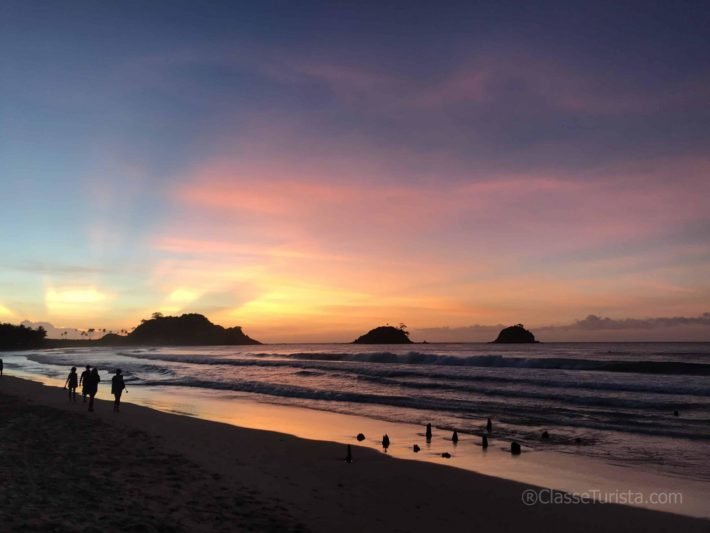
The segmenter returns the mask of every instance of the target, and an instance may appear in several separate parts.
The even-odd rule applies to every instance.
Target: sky
[[[0,322],[47,322],[56,327],[124,329],[153,314],[202,313],[223,326],[241,325],[248,335],[267,342],[347,341],[378,325],[406,323],[416,340],[484,340],[481,328],[520,323],[563,340],[710,340],[710,118],[710,6],[706,1],[580,2],[350,2],[4,1],[0,10]]]

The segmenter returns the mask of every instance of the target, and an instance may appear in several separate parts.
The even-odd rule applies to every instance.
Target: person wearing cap
[[[111,391],[115,398],[113,409],[113,411],[117,413],[119,412],[120,402],[121,396],[125,388],[126,389],[121,369],[117,369],[115,375],[112,379],[112,387]]]

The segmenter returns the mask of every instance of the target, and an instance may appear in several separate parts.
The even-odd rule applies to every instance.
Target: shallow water
[[[585,456],[648,473],[704,482],[710,482],[710,343],[558,343],[518,346],[479,344],[438,344],[393,346],[331,345],[267,345],[261,346],[61,349],[3,354],[7,368],[43,377],[64,379],[69,366],[97,365],[108,382],[108,371],[121,367],[130,390],[179,391],[189,409],[191,391],[229,398],[244,398],[261,403],[286,405],[352,415],[420,427],[430,421],[442,434],[456,429],[466,440],[479,441],[488,417],[493,418],[495,438],[503,442],[517,440],[530,450]],[[550,433],[550,440],[541,440],[543,429]]]

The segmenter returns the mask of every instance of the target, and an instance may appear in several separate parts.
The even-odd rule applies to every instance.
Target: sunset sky
[[[5,1],[0,8],[0,322],[47,321],[60,327],[121,329],[154,313],[200,312],[224,326],[242,325],[248,334],[265,342],[349,340],[380,323],[404,324],[436,341],[445,327],[458,340],[474,340],[471,326],[522,323],[534,327],[575,325],[589,315],[612,318],[615,324],[651,324],[658,339],[710,339],[710,271],[710,5],[706,2],[304,2]],[[587,340],[624,337],[624,328],[593,321]],[[696,319],[683,327],[643,319]]]

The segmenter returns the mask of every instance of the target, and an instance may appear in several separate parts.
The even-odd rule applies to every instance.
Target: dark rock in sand
[[[409,338],[409,334],[403,326],[398,327],[388,326],[382,326],[374,329],[356,339],[353,343],[358,344],[411,344],[412,342]]]
[[[482,441],[481,445],[483,449],[487,449],[488,445],[488,439],[486,435],[483,435],[482,437]]]
[[[350,463],[352,462],[352,458],[351,445],[347,445],[347,452],[345,460],[346,463]]]
[[[413,451],[414,453],[418,453],[420,451],[420,447],[416,444],[414,444],[413,447]]]
[[[578,437],[577,436],[574,440],[575,444],[580,444],[582,443],[582,439]]]
[[[447,452],[443,452],[441,455],[442,458],[451,458],[451,454]]]
[[[510,447],[510,451],[512,455],[517,455],[521,454],[521,448],[520,444],[514,441],[513,440]]]
[[[365,438],[364,434],[360,433],[356,436],[357,441],[361,442],[366,439]]]
[[[452,441],[454,444],[458,443],[459,439],[458,434],[456,430],[454,430],[452,437]]]
[[[550,437],[548,432],[547,431],[543,431],[541,436],[542,440],[548,440]]]
[[[679,415],[679,411],[675,410],[673,414],[674,414],[675,417],[678,417]]]
[[[502,329],[494,343],[537,343],[533,334],[524,328],[522,323]]]

